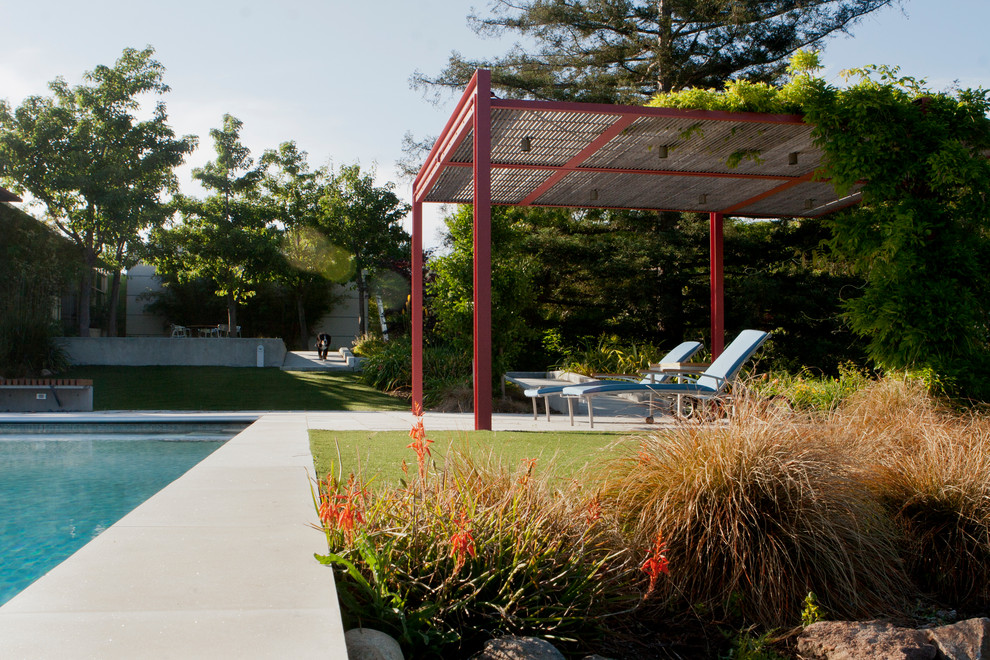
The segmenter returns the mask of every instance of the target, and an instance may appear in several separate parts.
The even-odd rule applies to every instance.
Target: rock
[[[506,636],[487,641],[481,652],[473,656],[474,660],[564,660],[564,656],[550,643],[538,638],[530,637]]]
[[[897,627],[889,623],[876,621],[868,622],[844,622],[822,621],[808,626],[799,636],[797,642],[798,653],[805,658],[819,660],[935,660],[938,650],[924,631]]]
[[[940,653],[940,660],[944,657],[948,660],[990,660],[990,618],[977,618],[963,621],[930,629],[927,632],[931,640],[937,647]]]
[[[374,629],[364,628],[355,628],[345,632],[345,643],[349,660],[404,660],[403,654],[397,641],[386,633]]]

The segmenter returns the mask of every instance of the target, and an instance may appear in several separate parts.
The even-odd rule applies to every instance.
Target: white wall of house
[[[146,306],[155,300],[151,297],[142,297],[143,294],[158,292],[163,289],[153,266],[143,264],[139,264],[128,270],[126,297],[126,337],[137,337],[168,336],[170,330],[166,319],[147,310]]]

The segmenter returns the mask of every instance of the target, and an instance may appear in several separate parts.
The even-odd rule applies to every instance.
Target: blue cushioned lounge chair
[[[738,374],[743,364],[752,357],[769,336],[769,333],[756,330],[743,330],[725,349],[723,353],[702,373],[695,378],[684,376],[679,378],[690,382],[666,383],[656,383],[642,382],[638,383],[606,382],[589,383],[566,386],[561,391],[562,396],[569,399],[569,409],[571,422],[573,426],[573,399],[584,399],[588,406],[589,423],[593,428],[593,414],[592,397],[599,395],[643,392],[661,396],[677,398],[677,413],[680,414],[682,398],[686,396],[698,400],[710,400],[723,395],[727,387]]]
[[[524,391],[525,396],[532,397],[534,420],[538,417],[537,398],[544,398],[547,420],[550,420],[549,396],[560,395],[562,390],[569,385],[554,385],[535,388],[529,388]],[[661,363],[675,363],[686,362],[701,349],[702,343],[695,341],[686,341],[677,346],[661,359]],[[644,378],[638,381],[641,384],[666,382],[671,376],[662,372],[650,372]],[[635,384],[635,380],[631,377],[618,381],[607,381],[599,380],[586,382],[580,385],[592,385],[612,382],[618,384]],[[619,375],[614,378],[624,378]]]

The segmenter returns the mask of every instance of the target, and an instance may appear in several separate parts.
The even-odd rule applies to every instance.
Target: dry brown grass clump
[[[905,559],[912,577],[923,590],[951,606],[981,606],[990,603],[990,509],[990,423],[985,417],[955,412],[937,404],[920,386],[886,379],[865,390],[835,417],[847,439],[859,439],[865,481],[902,531],[905,538]]]
[[[625,455],[606,467],[601,478],[607,482],[603,497],[632,530],[637,545],[648,546],[658,533],[668,542],[669,579],[658,588],[667,597],[709,610],[717,617],[741,615],[748,620],[770,626],[790,625],[800,621],[802,602],[810,590],[834,617],[871,617],[896,612],[904,606],[911,587],[900,568],[897,531],[850,467],[850,459],[833,441],[829,427],[790,414],[766,421],[744,402],[730,425],[688,424],[644,438],[638,446],[626,444]]]

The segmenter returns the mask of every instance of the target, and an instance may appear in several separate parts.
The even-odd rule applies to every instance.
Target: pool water
[[[146,434],[108,435],[87,433],[59,435],[0,435],[0,606],[150,497],[183,474],[224,443],[233,434],[195,433],[162,435]]]

